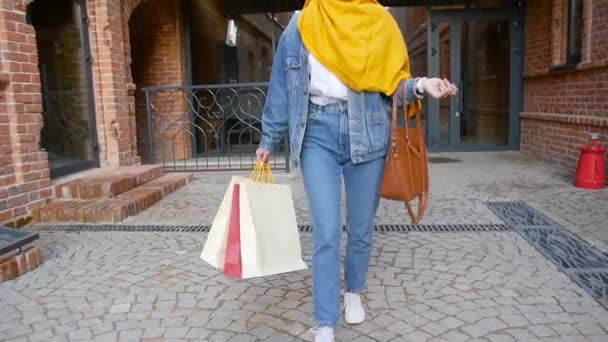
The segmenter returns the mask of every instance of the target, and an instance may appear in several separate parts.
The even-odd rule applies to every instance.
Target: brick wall
[[[51,196],[47,154],[40,149],[39,143],[42,124],[39,70],[37,66],[38,60],[34,28],[25,22],[27,0],[0,0],[0,222],[6,222],[25,218],[32,209],[44,205]]]
[[[141,86],[167,84],[184,84],[183,23],[181,16],[181,1],[105,0],[86,0],[90,20],[88,28],[92,61],[92,72],[98,142],[101,167],[136,165],[141,161],[138,151],[146,157],[142,129],[146,124],[141,118],[141,97],[137,100],[140,110],[136,106],[136,96]],[[34,207],[45,205],[51,196],[48,155],[40,148],[41,132],[43,127],[41,90],[36,33],[33,27],[26,23],[27,4],[32,0],[0,0],[0,223],[28,217]],[[217,10],[200,12],[205,19],[215,19],[203,22],[206,28],[212,28],[195,45],[203,59],[193,61],[196,65],[194,78],[207,81],[198,83],[217,83],[217,41],[223,41],[225,21],[220,1],[193,1],[203,8],[212,4]],[[241,69],[242,80],[265,80],[269,71],[268,54],[271,50],[268,39],[259,37],[259,31],[265,30],[245,24],[242,33],[244,53],[240,53],[242,66],[251,50],[254,56],[253,66],[256,70]],[[141,5],[144,12],[148,7],[148,27],[153,26],[148,35],[135,37],[137,42],[148,41],[144,46],[131,47],[129,22],[133,13]],[[168,143],[184,153],[175,158],[189,158],[190,138],[183,136]],[[84,98],[65,101],[70,104],[62,113],[72,116],[82,112]],[[183,96],[176,101],[182,107],[173,107],[173,113],[186,114]],[[138,63],[138,52],[142,52],[149,62]],[[50,133],[54,129],[47,125],[46,131]],[[72,145],[85,145],[85,140]],[[79,70],[73,64],[70,71]],[[44,31],[39,38],[44,41]],[[82,51],[72,51],[75,56]],[[249,35],[255,38],[251,43]],[[73,151],[78,154],[84,151]]]
[[[603,143],[608,146],[608,0],[584,0],[584,30],[582,62],[573,70],[551,71],[552,67],[562,64],[565,60],[564,19],[563,8],[565,0],[529,0],[526,6],[526,58],[524,78],[525,89],[524,110],[521,114],[521,150],[525,153],[562,165],[572,171],[575,170],[579,153],[578,146],[588,143],[590,132],[600,133]]]
[[[26,10],[30,0],[0,0],[0,223],[22,223],[31,215],[32,209],[46,204],[52,195],[47,153],[40,148],[41,131],[43,126],[41,89],[36,34],[34,27],[26,23]],[[129,91],[134,89],[127,77],[130,73],[125,52],[122,5],[120,0],[88,0],[88,4],[91,21],[89,29],[94,63],[93,72],[96,105],[98,140],[100,144],[100,157],[102,166],[130,165],[139,163],[136,146],[134,112],[134,102],[129,100]]]
[[[130,75],[130,57],[127,23],[132,10],[141,0],[87,0],[90,21],[89,28],[90,43],[93,60],[92,72],[94,84],[97,126],[101,167],[135,165],[140,164],[140,158],[137,154],[134,93],[135,88]]]

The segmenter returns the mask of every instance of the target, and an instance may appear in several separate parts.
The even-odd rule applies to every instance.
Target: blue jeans
[[[346,194],[348,238],[345,265],[345,291],[355,293],[364,291],[372,245],[373,222],[378,205],[380,189],[386,159],[381,158],[360,164],[353,164],[350,159],[350,151],[347,108],[345,103],[333,104],[322,107],[310,103],[308,116],[301,157],[301,164],[305,189],[311,210],[314,230],[313,265],[313,295],[315,319],[318,326],[336,327],[340,313],[340,298],[341,292],[340,269],[341,255],[340,251],[342,225],[340,208],[342,179],[344,180]]]

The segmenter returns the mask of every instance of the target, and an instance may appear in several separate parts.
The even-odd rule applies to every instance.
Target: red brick
[[[21,195],[13,197],[9,197],[7,202],[8,208],[14,208],[20,206],[22,206],[28,203],[28,193]]]
[[[38,246],[31,246],[24,251],[18,254],[9,256],[8,258],[0,259],[0,282],[11,280],[35,269],[42,264],[42,252]]]
[[[19,271],[16,258],[14,257],[0,263],[0,282],[2,282],[14,279],[18,277],[19,273]]]
[[[17,206],[19,207],[15,207],[12,211],[12,214],[14,218],[19,218],[22,216],[27,214],[26,206]]]
[[[11,217],[12,211],[10,210],[6,210],[4,211],[0,211],[0,222],[4,222],[8,221]]]
[[[87,204],[83,204],[74,208],[74,215],[72,219],[73,221],[80,222],[86,222],[85,217],[85,213],[87,206],[89,206],[91,202],[87,202]]]

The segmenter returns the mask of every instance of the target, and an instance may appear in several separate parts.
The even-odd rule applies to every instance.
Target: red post
[[[589,144],[580,147],[581,153],[578,163],[575,179],[575,186],[584,189],[592,189],[596,190],[604,187],[606,181],[605,174],[605,164],[604,155],[607,149],[601,145],[598,134],[592,134]]]

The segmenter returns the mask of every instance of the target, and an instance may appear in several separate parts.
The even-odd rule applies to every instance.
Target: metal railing
[[[147,150],[141,153],[147,162],[153,164],[162,164],[166,171],[204,171],[247,170],[255,167],[255,151],[261,139],[261,117],[267,94],[268,83],[244,83],[234,84],[148,87],[141,89],[145,97],[147,128],[146,141],[142,145],[147,146]],[[289,170],[289,150],[286,136],[271,161],[273,169]]]

